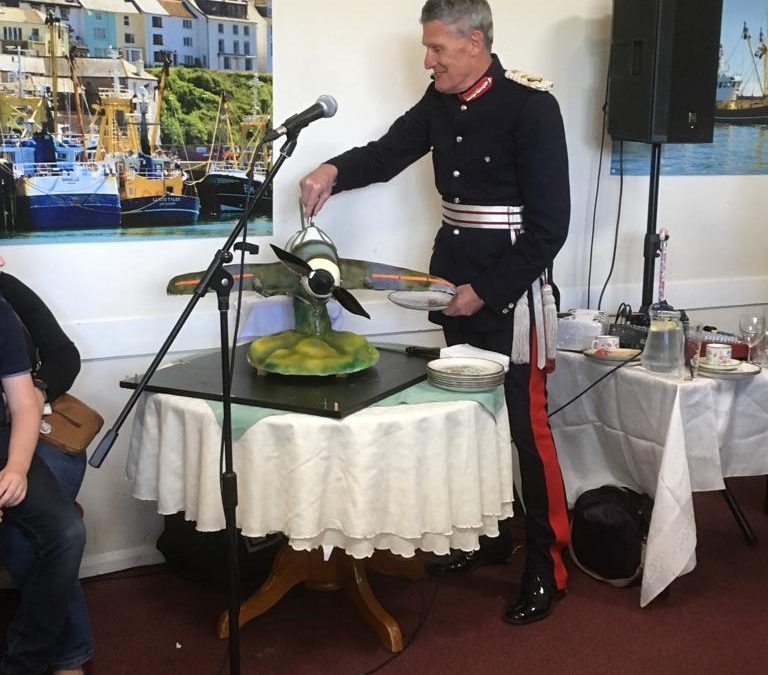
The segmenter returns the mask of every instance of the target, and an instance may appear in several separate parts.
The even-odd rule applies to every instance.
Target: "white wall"
[[[382,133],[395,116],[420,96],[429,80],[422,63],[418,17],[423,0],[402,0],[386,3],[387,12],[370,12],[368,4],[353,0],[317,3],[307,1],[274,3],[277,118],[305,108],[320,93],[329,93],[338,99],[339,112],[333,119],[320,121],[301,134],[300,145],[285,173],[296,179],[318,160]],[[570,237],[556,264],[556,277],[564,293],[563,306],[581,306],[585,304],[589,239],[597,178],[610,36],[610,0],[553,0],[544,3],[491,0],[495,21],[495,49],[504,64],[552,78],[565,121],[569,147],[573,205]],[[762,216],[767,177],[663,177],[660,186],[658,225],[670,230],[666,296],[675,306],[696,308],[768,302],[768,232]],[[335,198],[321,215],[321,222],[357,256],[374,252],[414,265],[424,263],[438,219],[429,161],[425,159],[390,183]],[[621,300],[639,307],[642,288],[643,240],[646,231],[649,178],[625,177],[617,266],[602,306],[613,311]],[[594,301],[609,270],[619,186],[618,177],[608,175],[609,138],[601,175],[591,296]],[[281,192],[279,214],[292,214],[294,197],[290,190]],[[301,21],[324,29],[305,32],[297,44],[290,37]],[[369,237],[377,232],[373,248]]]
[[[372,12],[371,3],[357,0],[280,0],[274,3],[275,118],[279,121],[311,104],[321,93],[336,96],[340,110],[334,118],[318,121],[301,133],[297,149],[279,173],[275,196],[275,242],[282,244],[298,226],[297,179],[325,158],[381,134],[398,114],[420,97],[429,80],[422,63],[418,17],[422,0],[391,0]],[[221,241],[203,240],[4,247],[9,268],[44,296],[80,347],[87,362],[74,390],[98,407],[110,426],[130,394],[116,385],[125,374],[143,372],[187,300],[164,296],[165,283],[173,274],[205,268]],[[600,148],[601,114],[609,48],[610,0],[554,0],[544,3],[491,0],[495,11],[496,49],[506,67],[518,67],[552,79],[565,119],[571,166],[573,209],[570,237],[555,266],[566,306],[584,306],[589,238]],[[663,177],[660,190],[659,223],[671,231],[666,296],[677,306],[706,308],[707,321],[716,322],[719,307],[768,301],[767,238],[763,215],[767,177]],[[342,254],[424,269],[439,219],[429,160],[425,159],[389,183],[334,197],[316,220],[335,240]],[[130,420],[101,470],[89,469],[82,495],[89,535],[83,572],[98,573],[158,558],[153,545],[162,523],[150,505],[132,499],[124,471]],[[612,284],[602,306],[610,311],[622,300],[640,305],[648,178],[625,177],[620,244]],[[619,183],[603,163],[596,235],[593,301],[608,270]],[[372,334],[406,333],[430,328],[421,314],[397,308],[371,292],[364,301],[374,320],[369,324],[355,317],[346,326]],[[177,352],[216,346],[218,324],[214,298],[204,298],[174,348]],[[263,250],[258,261],[271,261],[266,238],[258,238]],[[432,342],[440,338],[432,332],[422,340]],[[720,314],[732,322],[733,312]]]

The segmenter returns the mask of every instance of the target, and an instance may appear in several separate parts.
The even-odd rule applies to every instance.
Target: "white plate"
[[[596,350],[590,349],[584,351],[583,354],[587,357],[596,361],[609,362],[623,362],[628,361],[641,354],[641,350],[625,348],[619,348],[610,351],[604,354],[595,354]],[[640,359],[635,359],[632,363],[640,363]]]
[[[709,371],[699,368],[699,376],[707,378],[730,379],[736,379],[754,376],[762,371],[762,367],[756,364],[741,362],[739,366],[734,370],[714,371]]]
[[[504,367],[496,361],[475,357],[445,357],[431,361],[427,365],[427,379],[433,385],[447,390],[463,392],[475,392],[491,390],[504,383],[505,375]]]
[[[504,378],[490,378],[481,381],[453,380],[440,379],[428,374],[428,381],[436,386],[449,387],[459,386],[463,389],[470,390],[480,390],[497,387],[504,382]]]
[[[430,361],[427,365],[428,372],[432,372],[440,376],[449,376],[453,378],[472,380],[478,378],[484,379],[490,376],[499,376],[504,374],[504,368],[500,363],[487,359],[472,357],[446,357]]]
[[[481,387],[468,387],[461,384],[444,384],[435,382],[430,380],[431,384],[439,388],[452,391],[468,393],[488,391],[492,390],[503,383],[494,384]]]
[[[715,372],[731,371],[738,369],[742,362],[736,359],[731,359],[727,362],[721,365],[708,363],[700,358],[699,364],[699,368],[703,370],[707,370]]]
[[[416,291],[400,290],[389,293],[388,298],[394,303],[404,308],[427,311],[439,311],[446,308],[453,297],[453,294],[437,291]]]

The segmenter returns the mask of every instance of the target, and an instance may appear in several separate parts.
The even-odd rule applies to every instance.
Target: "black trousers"
[[[6,653],[0,662],[0,674],[5,675],[43,675],[50,672],[54,649],[64,629],[68,614],[69,604],[78,586],[78,574],[85,543],[85,527],[72,501],[65,496],[58,482],[44,461],[34,454],[27,474],[28,486],[25,499],[19,505],[4,508],[2,527],[12,522],[23,530],[34,543],[36,559],[28,570],[21,586],[21,603],[8,628]],[[1,438],[4,430],[0,427],[0,466],[7,464],[7,437]]]
[[[560,590],[565,589],[567,582],[567,572],[563,563],[562,550],[568,543],[569,529],[565,494],[555,446],[548,420],[546,384],[546,374],[536,367],[536,349],[535,330],[531,330],[531,364],[511,364],[505,382],[505,394],[512,438],[517,451],[522,482],[521,493],[526,515],[526,572],[538,573]],[[470,331],[463,329],[443,328],[447,346],[466,343],[476,347],[506,354],[511,353],[513,331],[511,321],[509,327],[491,331]],[[493,547],[510,543],[483,538],[482,547]]]

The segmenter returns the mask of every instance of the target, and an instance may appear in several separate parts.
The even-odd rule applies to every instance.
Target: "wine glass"
[[[739,315],[739,329],[743,340],[748,346],[747,362],[751,362],[751,349],[755,346],[762,340],[766,330],[765,325],[765,316],[757,313],[743,313]]]

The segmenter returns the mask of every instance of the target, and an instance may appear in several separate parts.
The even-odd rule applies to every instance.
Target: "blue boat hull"
[[[92,229],[120,227],[120,201],[118,195],[102,194],[58,194],[56,195],[42,195],[33,197],[17,196],[16,228],[34,230]]]
[[[200,202],[198,198],[193,196],[169,194],[161,197],[139,197],[122,200],[121,225],[125,227],[144,227],[192,224],[198,220],[200,208]]]
[[[204,213],[219,214],[230,212],[238,213],[243,212],[249,199],[253,198],[260,187],[258,183],[252,182],[243,177],[224,174],[211,173],[206,175],[197,187],[201,202],[201,207]],[[254,206],[254,215],[272,215],[272,192],[270,184],[258,204]]]

